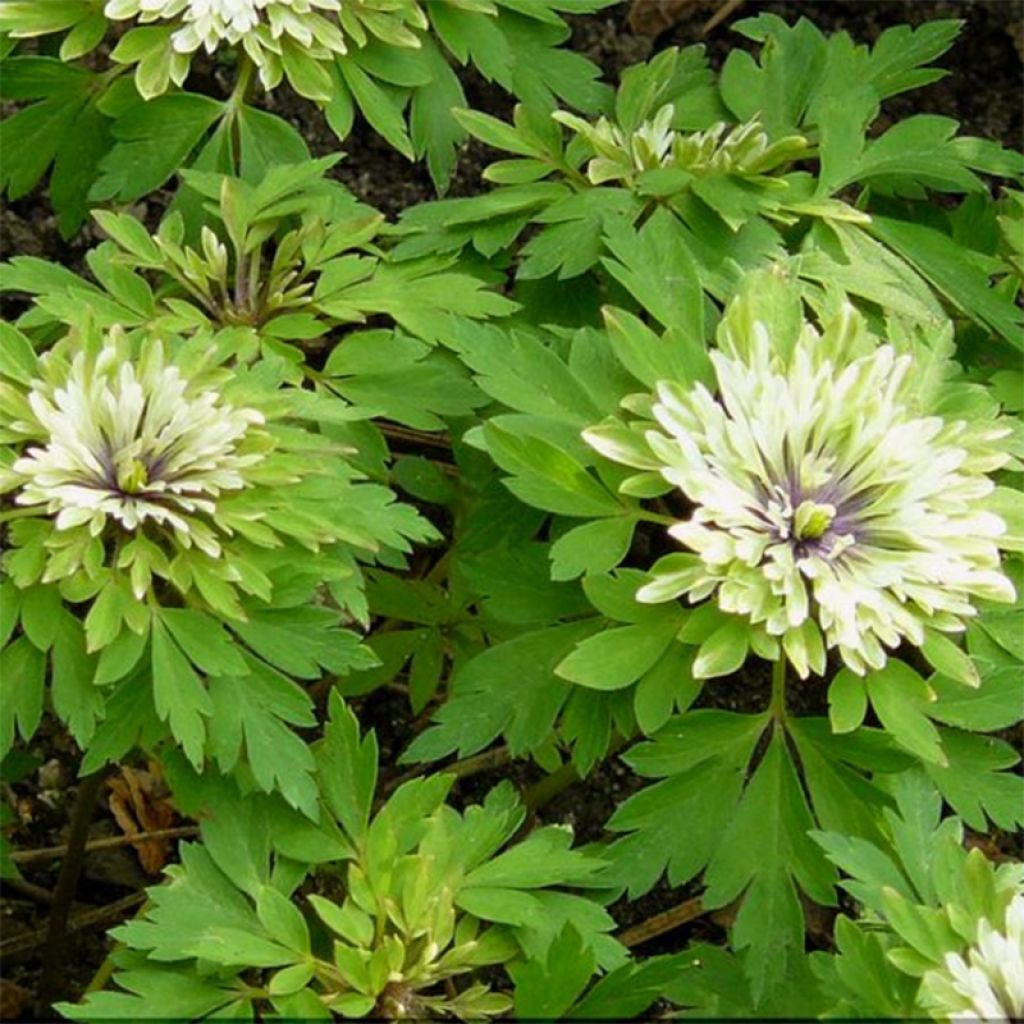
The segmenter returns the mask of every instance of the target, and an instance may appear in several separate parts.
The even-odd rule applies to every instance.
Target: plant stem
[[[52,909],[49,917],[40,986],[40,999],[44,1007],[49,1007],[60,994],[66,979],[64,957],[68,917],[83,864],[89,828],[107,771],[106,767],[81,779],[73,807],[67,844],[67,850],[53,895]]]
[[[116,967],[115,956],[123,947],[121,943],[116,943],[114,947],[104,960],[93,976],[85,990],[85,994],[96,992],[104,988],[110,980]],[[145,902],[140,909],[140,913],[149,904]]]
[[[2,888],[9,888],[28,896],[32,899],[52,906],[53,895],[50,891],[17,876],[2,879]]]
[[[40,510],[34,506],[29,508],[11,509],[0,513],[0,523],[12,520],[40,514]]]
[[[241,52],[239,70],[235,85],[227,103],[236,110],[246,102],[255,67],[249,56]]]
[[[254,68],[253,63],[249,57],[243,53],[235,86],[227,102],[227,112],[226,116],[229,120],[230,130],[231,151],[230,155],[235,175],[241,176],[241,145],[240,118],[241,110],[246,101],[252,79]]]
[[[463,759],[440,769],[441,773],[454,775],[461,780],[479,773],[501,767],[511,759],[507,746],[501,746]],[[423,765],[401,774],[385,782],[381,788],[381,796],[385,797],[405,783],[422,775],[426,769]]]
[[[773,663],[772,684],[772,692],[770,710],[772,716],[775,721],[781,724],[785,717],[785,696],[787,663],[784,653],[780,653],[779,658]]]
[[[145,892],[136,892],[110,904],[81,910],[70,915],[66,930],[67,934],[81,931],[99,925],[106,924],[145,903]],[[27,933],[0,940],[0,957],[14,957],[32,951],[46,943],[48,928],[44,927]]]
[[[704,911],[700,898],[690,898],[671,908],[655,915],[619,933],[617,937],[622,944],[628,947],[632,947],[660,936],[701,916]]]
[[[251,318],[259,313],[259,293],[263,287],[260,281],[260,273],[262,262],[262,244],[257,244],[249,256],[249,264],[247,288],[247,293],[244,297],[247,304],[247,311]],[[269,298],[270,283],[269,279],[266,283],[267,298]],[[239,260],[244,258],[240,253]]]
[[[528,810],[535,811],[545,805],[570,786],[582,780],[572,761],[567,761],[551,774],[547,775],[526,789],[522,795],[522,802]]]
[[[529,811],[535,812],[547,804],[565,790],[578,782],[583,781],[571,760],[566,762],[558,769],[527,788],[522,792],[522,802]],[[606,751],[601,760],[606,761],[612,758],[627,744],[628,739],[614,733]]]

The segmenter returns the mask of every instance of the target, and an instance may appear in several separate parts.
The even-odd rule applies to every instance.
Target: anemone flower
[[[754,320],[742,346],[721,348],[711,353],[717,388],[662,381],[648,406],[654,421],[643,433],[652,458],[642,468],[655,468],[695,506],[690,518],[672,525],[668,532],[695,555],[674,557],[673,571],[658,575],[637,593],[640,601],[670,600],[685,594],[694,603],[714,596],[722,611],[746,617],[753,627],[779,639],[799,675],[825,671],[825,647],[834,648],[855,673],[883,667],[889,649],[905,640],[921,646],[927,629],[958,631],[975,611],[971,599],[1013,600],[1013,588],[1000,569],[999,541],[1006,524],[984,506],[994,485],[986,474],[1010,459],[991,445],[1007,431],[989,421],[980,428],[918,412],[913,404],[913,358],[884,343],[854,358],[806,325],[791,352],[782,354],[764,324]],[[592,447],[628,464],[629,454],[598,428],[583,433]]]
[[[151,525],[170,528],[184,544],[193,543],[214,557],[221,550],[212,527],[218,497],[246,486],[245,471],[265,458],[262,451],[245,451],[245,440],[252,427],[264,423],[264,415],[253,409],[233,407],[213,391],[196,390],[177,366],[167,364],[161,344],[152,345],[138,365],[120,358],[115,337],[94,358],[81,351],[73,358],[65,381],[56,386],[39,380],[26,396],[36,422],[24,425],[40,440],[10,467],[20,486],[14,502],[27,506],[42,505],[53,516],[57,531],[86,525],[91,536],[100,536],[111,519],[128,532]]]

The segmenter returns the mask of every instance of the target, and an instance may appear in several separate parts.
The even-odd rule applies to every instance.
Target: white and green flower
[[[1005,522],[985,507],[994,485],[987,475],[1010,459],[996,444],[1008,431],[991,419],[975,426],[916,410],[913,359],[887,343],[852,351],[854,313],[846,306],[824,337],[807,323],[789,352],[762,322],[727,317],[712,359],[716,386],[660,381],[653,398],[626,402],[651,418],[635,423],[630,433],[647,451],[621,442],[622,427],[597,427],[583,433],[589,444],[615,460],[657,472],[694,506],[692,515],[667,531],[695,554],[670,556],[637,595],[639,601],[664,601],[686,595],[692,603],[713,597],[722,611],[745,617],[769,645],[780,642],[800,676],[824,672],[826,647],[837,650],[846,664],[858,674],[885,665],[887,652],[905,640],[921,646],[927,629],[958,632],[975,612],[973,599],[1013,600],[1013,588],[1001,570],[999,544]],[[746,336],[735,339],[732,326],[743,321]]]
[[[26,396],[35,420],[13,425],[39,437],[40,444],[29,447],[11,468],[9,482],[20,485],[14,501],[19,505],[44,506],[59,531],[85,525],[91,536],[101,535],[111,519],[126,532],[151,524],[170,529],[184,546],[195,544],[213,557],[221,552],[213,527],[217,501],[222,494],[246,487],[245,471],[266,458],[266,437],[251,429],[264,423],[264,415],[253,409],[231,407],[216,391],[195,389],[176,366],[167,364],[162,344],[152,344],[139,364],[123,361],[115,334],[95,358],[81,351],[72,360],[66,379],[57,384],[38,379]]]
[[[181,86],[187,74],[191,56],[201,49],[210,55],[223,46],[241,45],[258,69],[263,85],[270,90],[281,81],[286,51],[299,60],[325,61],[348,50],[337,16],[342,0],[108,0],[103,13],[112,20],[136,19],[142,25],[156,23],[168,25],[170,50],[161,54],[171,81]],[[167,79],[140,67],[141,78],[140,87],[146,95],[162,92]],[[149,51],[155,59],[157,50]]]
[[[805,155],[808,148],[807,140],[802,136],[789,136],[772,143],[759,120],[755,119],[733,126],[718,122],[706,130],[689,134],[677,134],[673,141],[671,157],[672,165],[696,174],[727,173],[745,177],[754,177],[768,173],[777,167]]]
[[[186,340],[113,328],[105,333],[92,329],[70,334],[41,356],[33,352],[27,340],[12,330],[9,340],[19,348],[19,358],[0,369],[0,491],[11,498],[0,516],[6,530],[3,568],[18,589],[55,584],[66,601],[79,604],[116,590],[120,607],[131,617],[134,602],[178,605],[184,596],[226,618],[245,619],[242,599],[270,600],[275,571],[307,562],[309,553],[330,549],[318,568],[324,580],[356,577],[355,555],[370,559],[384,546],[407,552],[409,539],[433,537],[432,528],[388,489],[369,482],[347,459],[352,452],[317,429],[320,422],[346,419],[346,403],[294,386],[292,364],[273,356],[252,365],[228,363],[237,344],[229,335],[207,334]]]
[[[254,38],[256,45],[279,51],[277,41],[286,35],[307,47],[317,43],[341,53],[345,52],[344,42],[336,25],[324,18],[320,11],[339,12],[341,5],[340,0],[108,0],[103,13],[112,20],[135,18],[141,22],[176,21],[180,23],[173,36],[174,50],[183,53],[192,53],[201,48],[212,54],[224,43],[234,45]]]
[[[1024,1015],[1024,893],[1018,892],[1007,906],[1002,927],[996,927],[986,919],[979,922],[976,942],[963,953],[946,953],[942,967],[928,971],[923,977],[919,997],[922,1007],[941,1019],[997,1021],[1020,1020]]]

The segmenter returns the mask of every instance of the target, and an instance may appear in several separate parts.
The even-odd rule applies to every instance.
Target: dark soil
[[[967,132],[1020,148],[1022,141],[1021,70],[1024,6],[1016,0],[873,0],[869,2],[746,2],[704,36],[701,32],[718,5],[674,0],[648,0],[634,12],[624,4],[596,15],[574,18],[571,46],[599,64],[612,82],[623,68],[664,46],[705,42],[712,64],[719,66],[731,47],[749,45],[729,28],[729,21],[768,10],[790,20],[805,14],[824,31],[846,30],[860,42],[871,42],[888,26],[956,16],[967,22],[957,44],[941,63],[952,72],[946,79],[888,102],[884,114],[893,119],[916,113],[935,113],[957,118]],[[78,754],[65,735],[52,729],[40,733],[27,753],[33,756],[22,779],[7,786],[6,796],[18,814],[10,837],[14,850],[60,845],[66,832]],[[41,943],[36,938],[46,922],[45,892],[52,890],[60,864],[56,858],[24,866],[27,887],[5,887],[0,916],[3,944],[20,950],[5,957],[4,980],[0,989],[0,1018],[31,1021],[31,995],[37,989]],[[361,123],[343,146],[347,157],[332,172],[355,193],[393,218],[409,205],[433,198],[436,193],[424,166],[409,163]],[[611,758],[554,797],[539,812],[544,821],[572,824],[579,841],[599,840],[611,811],[641,784],[618,758]],[[0,210],[0,254],[50,258],[79,269],[85,252],[97,240],[89,227],[69,243],[60,238],[45,195],[37,192]],[[149,882],[133,851],[124,848],[88,857],[72,915],[111,904],[141,890]],[[381,749],[382,775],[386,780],[404,771],[395,764],[414,732],[404,695],[387,689],[359,702],[363,726],[376,728]],[[754,667],[733,680],[708,684],[700,704],[741,711],[762,710],[770,688],[766,675]],[[70,998],[79,995],[110,949],[101,927],[77,930],[68,945],[65,980]],[[311,104],[282,93],[266,105],[300,128],[315,156],[337,151],[337,141]],[[453,795],[457,804],[477,800],[502,777],[527,789],[544,775],[534,764],[519,763],[460,781]],[[628,927],[679,903],[695,893],[661,884],[637,902],[618,901],[611,908],[620,924]],[[644,953],[675,950],[694,938],[720,940],[727,915],[704,916],[640,948]],[[456,197],[482,191],[480,172],[494,157],[487,148],[472,142],[465,147],[448,194]],[[469,105],[504,118],[510,114],[513,101],[472,72],[463,79]],[[790,686],[793,706],[802,713],[823,714],[824,688],[814,682]],[[116,834],[117,827],[103,802],[91,837]],[[142,214],[156,214],[161,204],[158,196]]]

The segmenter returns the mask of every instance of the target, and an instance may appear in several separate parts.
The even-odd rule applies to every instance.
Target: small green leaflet
[[[31,643],[27,637],[22,636],[0,650],[0,677],[3,681],[4,698],[0,705],[0,757],[5,756],[14,743],[15,729],[25,742],[31,739],[42,717],[45,688],[46,655]]]
[[[787,752],[782,732],[776,732],[721,840],[721,846],[706,871],[704,903],[710,907],[723,907],[743,892],[743,902],[731,933],[732,946],[738,950],[750,949],[746,966],[754,998],[758,1002],[786,977],[792,960],[803,953],[804,920],[795,883],[817,902],[833,906],[835,873],[824,861],[806,834],[813,824],[795,768]]]
[[[1004,298],[990,287],[988,275],[964,257],[964,250],[948,236],[932,227],[875,215],[868,230],[910,262],[924,277],[966,314],[998,334],[1017,349],[1024,348],[1024,313],[1008,298]]]
[[[92,200],[115,199],[122,202],[130,202],[159,188],[186,163],[188,157],[207,131],[223,113],[224,105],[208,97],[187,93],[160,96],[132,106],[118,118],[112,129],[115,145],[100,164],[100,175],[90,194]]]
[[[608,572],[620,563],[627,553],[633,538],[638,519],[633,516],[619,516],[600,519],[572,528],[557,539],[551,547],[550,552],[552,579],[561,581],[574,579],[587,573],[596,574]]]
[[[609,885],[626,886],[633,898],[649,890],[667,869],[670,884],[677,887],[694,878],[715,854],[742,792],[747,765],[755,745],[766,724],[763,716],[737,715],[720,711],[698,710],[672,719],[653,739],[632,749],[623,759],[641,775],[662,779],[623,802],[608,822],[609,831],[631,833],[615,841],[606,852],[612,863],[606,874]]]
[[[65,238],[73,234],[85,219],[87,212],[87,196],[96,174],[97,164],[110,145],[109,120],[98,111],[96,104],[100,76],[50,57],[20,56],[5,60],[1,93],[6,99],[37,100],[0,122],[0,148],[4,153],[0,184],[14,199],[32,190],[52,162],[51,196],[58,213],[58,224]]]
[[[514,752],[527,752],[545,741],[572,687],[553,674],[555,667],[581,638],[594,631],[597,622],[590,620],[526,632],[514,639],[493,646],[465,664],[453,681],[449,698],[434,716],[431,727],[417,737],[402,757],[403,762],[438,760],[454,750],[462,757],[477,752],[499,735],[504,735]]]
[[[118,1020],[136,1022],[145,1018],[158,1005],[162,1013],[184,1020],[201,1019],[218,1012],[235,1017],[238,1011],[249,1008],[240,998],[240,990],[227,980],[211,981],[203,980],[182,968],[146,964],[140,956],[138,966],[120,973],[117,980],[128,991],[98,991],[88,993],[81,1003],[57,1003],[53,1008],[70,1019],[84,1022]]]
[[[596,965],[593,955],[584,945],[580,935],[567,925],[549,948],[546,961],[531,961],[515,966],[510,970],[515,986],[515,1010],[517,1019],[536,1020],[559,1020],[582,993],[592,978]]]
[[[360,739],[358,723],[354,714],[335,691],[330,698],[329,707],[330,721],[326,728],[324,738],[316,752],[317,769],[325,799],[330,809],[350,837],[361,844],[368,827],[372,802],[376,790],[378,749],[375,736],[372,732]]]
[[[653,615],[638,623],[604,630],[582,641],[571,654],[557,666],[556,673],[569,681],[599,690],[614,690],[628,686],[635,682],[657,662],[672,644],[685,616],[679,607],[660,609]]]
[[[213,713],[213,703],[202,681],[193,669],[188,659],[172,638],[167,629],[159,619],[154,619],[151,630],[152,642],[152,672],[154,703],[158,716],[169,724],[172,733],[182,746],[190,761],[199,770],[203,764],[206,733],[205,719]]]
[[[246,662],[234,645],[228,632],[219,622],[207,614],[197,610],[160,608],[159,617],[175,640],[196,667],[207,674],[216,676],[245,674],[247,670]]]
[[[980,833],[989,831],[989,819],[999,828],[1009,832],[1024,826],[1024,778],[1011,770],[1020,760],[1019,753],[1010,744],[996,738],[953,729],[942,729],[940,733],[948,765],[925,764],[927,774],[954,811],[973,829]],[[1016,687],[1019,695],[1019,677]]]
[[[84,632],[78,620],[64,609],[56,617],[56,632],[53,644],[52,659],[51,696],[55,712],[68,726],[72,734],[81,747],[86,748],[104,711],[103,692],[92,683],[96,660],[86,652]]]
[[[943,765],[947,763],[938,732],[926,715],[932,695],[924,679],[908,665],[896,659],[890,659],[884,668],[868,675],[865,680],[865,687],[872,706],[886,730],[904,748],[927,762]]]
[[[314,762],[309,747],[289,726],[309,727],[315,724],[310,699],[291,679],[255,662],[248,667],[248,674],[208,679],[207,684],[212,710],[207,723],[208,732],[207,751],[223,772],[233,771],[242,762],[260,789],[266,792],[279,791],[289,804],[315,820],[317,813],[316,787],[312,777]]]

